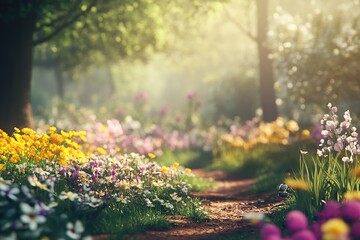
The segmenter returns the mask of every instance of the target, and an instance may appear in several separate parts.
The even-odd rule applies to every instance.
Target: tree
[[[0,58],[1,83],[0,94],[0,128],[9,133],[13,131],[13,127],[32,127],[33,125],[30,96],[31,71],[34,46],[41,44],[48,44],[47,47],[61,60],[61,64],[71,66],[81,61],[85,66],[87,62],[91,62],[95,59],[107,60],[130,56],[140,58],[148,53],[164,47],[166,38],[162,27],[168,23],[162,17],[170,7],[177,4],[181,7],[186,4],[201,7],[197,1],[159,1],[155,2],[151,0],[114,0],[110,1],[90,0],[30,0],[26,1],[18,0],[7,0],[0,3],[0,50],[2,54]]]
[[[247,29],[241,24],[228,14],[229,19],[233,21],[239,28],[242,31],[251,39],[256,43],[258,51],[259,61],[259,88],[261,108],[263,113],[263,121],[268,122],[274,121],[278,116],[278,112],[276,104],[276,96],[274,86],[274,81],[273,64],[272,59],[269,58],[270,52],[267,42],[268,20],[268,16],[269,0],[256,0],[256,14],[257,24],[256,31],[258,35],[254,36],[249,29]]]
[[[360,40],[360,22],[358,6],[355,2],[348,1],[339,5],[337,1],[333,7],[328,10],[309,12],[302,16],[294,17],[283,10],[280,11],[274,25],[274,33],[271,41],[275,54],[276,68],[283,82],[283,91],[288,102],[292,102],[304,109],[307,105],[324,106],[329,102],[331,102],[338,106],[343,105],[352,109],[360,115],[358,104],[360,100],[359,94],[360,88],[360,70],[358,66],[360,59],[360,52],[359,48]],[[285,22],[281,20],[282,16],[286,16],[290,21]]]

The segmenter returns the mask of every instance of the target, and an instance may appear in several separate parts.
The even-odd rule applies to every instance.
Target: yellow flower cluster
[[[82,141],[86,141],[85,132],[83,131],[78,132],[72,131],[67,132],[63,131],[57,133],[55,127],[50,127],[47,133],[41,134],[37,134],[34,130],[27,128],[20,129],[16,128],[14,133],[11,137],[4,131],[0,130],[0,158],[2,161],[16,164],[22,161],[33,161],[37,162],[43,160],[53,161],[65,166],[72,160],[79,161],[80,163],[84,162],[86,158],[85,154],[81,150],[81,146],[76,141],[76,139],[81,139]]]
[[[307,190],[309,189],[309,185],[305,180],[301,179],[286,178],[284,181],[286,185],[287,185],[291,188],[295,190]]]
[[[291,134],[299,131],[299,127],[296,121],[292,120],[288,121],[280,117],[274,121],[270,123],[260,123],[258,127],[251,130],[248,134],[245,139],[240,136],[234,136],[230,134],[223,134],[220,139],[220,142],[226,143],[232,147],[238,148],[242,148],[246,150],[250,149],[256,145],[261,144],[282,144],[284,145],[289,144]],[[309,135],[305,132],[300,134],[301,137],[307,135]]]

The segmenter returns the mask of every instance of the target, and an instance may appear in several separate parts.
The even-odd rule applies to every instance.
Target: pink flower
[[[359,220],[360,220],[360,202],[354,201],[348,201],[343,204],[342,215],[344,219],[344,220],[352,222]]]
[[[269,224],[265,224],[261,230],[261,239],[264,240],[281,239],[281,233],[279,229],[276,225],[267,223]]]
[[[314,234],[314,233],[307,229],[306,229],[299,231],[295,233],[292,237],[292,240],[316,240],[316,238]]]
[[[297,210],[294,210],[287,214],[286,218],[286,222],[287,228],[289,232],[294,233],[298,231],[306,229],[308,226],[308,221],[306,217],[302,212]]]

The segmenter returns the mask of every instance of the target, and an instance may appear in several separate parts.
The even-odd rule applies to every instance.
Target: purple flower
[[[272,237],[273,235],[273,239],[280,239],[281,239],[281,233],[279,229],[276,225],[267,223],[269,224],[265,224],[261,230],[261,239],[264,240],[268,240],[272,239],[272,238],[269,237]],[[279,238],[274,238],[274,237],[278,237]]]
[[[322,235],[321,228],[319,223],[314,223],[310,228],[314,234],[317,240],[321,240],[322,239]]]
[[[295,233],[292,237],[292,240],[316,240],[316,238],[314,234],[314,233],[307,229],[306,229],[299,231]]]
[[[298,231],[306,229],[308,226],[308,222],[306,217],[302,212],[297,210],[294,210],[287,214],[286,218],[286,222],[287,228],[290,233],[294,233]]]
[[[344,220],[352,222],[359,220],[360,220],[360,202],[354,201],[348,201],[343,204],[342,215],[344,219]]]
[[[360,239],[360,223],[359,221],[355,223],[354,223],[351,228],[351,235],[353,238],[354,239]]]
[[[331,218],[337,218],[341,217],[341,215],[340,206],[338,202],[331,200],[324,206],[324,207],[322,211],[318,212],[317,217],[319,225],[325,222]]]

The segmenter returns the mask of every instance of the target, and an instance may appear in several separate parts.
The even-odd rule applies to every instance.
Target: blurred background
[[[102,121],[113,117],[122,121],[129,115],[143,123],[175,123],[186,119],[188,111],[192,112],[190,122],[196,125],[207,126],[229,119],[249,120],[256,116],[262,117],[264,111],[268,111],[268,122],[279,116],[296,120],[305,127],[314,125],[319,120],[314,113],[322,111],[330,101],[341,109],[351,109],[354,116],[359,116],[360,91],[360,39],[359,29],[360,6],[358,0],[337,1],[333,0],[234,0],[230,1],[212,0],[160,1],[139,0],[135,1],[73,1],[57,12],[49,10],[48,14],[37,26],[48,32],[54,27],[46,24],[46,18],[53,18],[57,14],[70,14],[74,9],[88,12],[48,40],[35,46],[32,70],[31,99],[35,124],[48,123],[53,124],[65,118],[74,124],[83,122],[91,115]],[[276,107],[265,105],[272,101]]]

